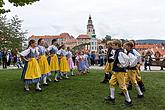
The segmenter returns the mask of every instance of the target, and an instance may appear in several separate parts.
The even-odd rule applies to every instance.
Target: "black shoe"
[[[124,105],[129,107],[133,105],[131,100],[131,102],[129,102],[125,100],[124,104],[126,104]]]
[[[35,89],[36,92],[42,92],[42,89]]]
[[[104,101],[111,102],[114,104],[115,102],[115,97],[113,100],[110,96],[108,96],[104,98],[106,100]]]
[[[109,81],[106,80],[104,80],[99,83],[101,83],[105,84]]]
[[[124,96],[124,93],[122,92],[120,92],[119,95]]]
[[[128,90],[132,90],[132,85],[129,84],[127,88]]]
[[[45,86],[49,86],[49,84],[44,84],[44,83],[41,85]]]
[[[30,89],[28,89],[24,88],[25,93],[26,92],[30,92]]]
[[[144,98],[144,95],[137,95],[137,98]]]

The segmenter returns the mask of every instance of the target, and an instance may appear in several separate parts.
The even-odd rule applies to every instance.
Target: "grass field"
[[[137,99],[135,90],[130,91],[130,95],[132,99],[134,105],[128,108],[123,105],[124,97],[118,95],[119,89],[116,89],[116,105],[109,104],[104,102],[104,97],[108,95],[108,85],[104,85],[99,83],[102,79],[103,75],[102,71],[98,70],[91,70],[91,73],[87,76],[76,76],[72,77],[68,80],[63,80],[58,83],[51,82],[49,86],[43,88],[43,92],[38,93],[33,90],[29,93],[25,93],[23,90],[23,85],[20,80],[21,70],[0,70],[0,110],[56,110],[125,110],[123,109],[132,110],[165,110],[165,73],[160,73],[148,72],[142,73],[146,89],[146,92],[144,93],[145,97],[144,99]]]

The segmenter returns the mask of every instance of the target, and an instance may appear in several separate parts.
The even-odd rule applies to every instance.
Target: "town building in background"
[[[51,35],[40,36],[36,36],[32,35],[28,40],[29,40],[33,39],[37,41],[38,39],[42,38],[49,44],[47,45],[51,45],[51,41],[54,39],[57,39],[58,44],[60,45],[65,44],[67,48],[68,47],[72,48],[77,45],[78,45],[78,43],[77,39],[76,39],[71,35],[70,35],[67,33],[62,33],[59,35],[52,36],[54,35],[50,36]]]
[[[57,39],[58,44],[60,45],[65,44],[67,48],[68,47],[72,48],[79,45],[82,46],[82,44],[84,48],[82,49],[84,50],[92,52],[93,51],[97,51],[98,49],[98,45],[97,45],[100,40],[96,38],[95,30],[94,27],[93,22],[90,14],[89,17],[87,27],[87,33],[85,34],[81,34],[76,38],[71,35],[68,34],[70,33],[62,33],[59,35],[51,35],[53,36],[49,35],[39,36],[32,35],[28,40],[29,40],[33,39],[37,41],[38,39],[42,38],[49,44],[47,45],[51,45],[52,38],[53,39]]]

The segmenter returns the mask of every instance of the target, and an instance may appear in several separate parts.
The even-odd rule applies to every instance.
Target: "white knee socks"
[[[28,83],[27,85],[26,83],[25,86],[24,86],[26,90],[30,90],[29,87]]]
[[[45,84],[47,84],[46,80],[47,78],[48,77],[44,77],[43,82]]]
[[[115,98],[114,93],[115,95],[115,88],[110,88],[110,96],[113,100]]]
[[[39,86],[41,84],[38,82],[36,85],[36,89],[42,90],[41,89]]]
[[[135,87],[137,91],[138,95],[143,95],[143,93],[141,91],[139,86],[137,84]]]
[[[125,93],[125,97],[126,101],[131,102],[130,95],[129,97],[128,89]]]

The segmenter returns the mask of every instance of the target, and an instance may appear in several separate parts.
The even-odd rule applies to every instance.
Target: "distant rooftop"
[[[145,39],[143,40],[136,40],[137,43],[142,44],[163,44],[161,43],[165,44],[165,40],[153,39]]]

